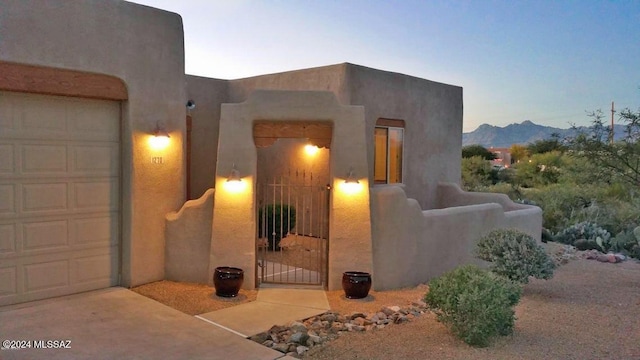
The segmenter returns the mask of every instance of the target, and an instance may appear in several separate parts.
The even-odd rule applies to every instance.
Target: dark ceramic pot
[[[223,266],[216,268],[213,276],[213,280],[216,291],[216,295],[222,297],[236,297],[243,283],[244,274],[243,270],[239,268]]]
[[[371,276],[369,273],[356,271],[348,271],[343,273],[342,282],[342,286],[345,293],[346,298],[353,299],[358,299],[367,297],[372,284]]]

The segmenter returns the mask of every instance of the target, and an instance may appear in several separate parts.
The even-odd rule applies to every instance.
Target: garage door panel
[[[51,210],[63,211],[68,209],[67,183],[34,183],[30,184],[22,184],[22,213],[36,213],[44,211],[53,211]]]
[[[30,137],[37,137],[56,138],[56,136],[64,135],[67,131],[67,120],[66,103],[68,102],[63,99],[53,102],[46,97],[34,96],[27,96],[21,102],[20,106],[14,105],[14,113],[18,112],[19,130],[26,135],[30,135]]]
[[[109,212],[118,209],[118,199],[113,197],[118,191],[119,183],[114,179],[110,181],[80,182],[73,184],[74,188],[75,200],[74,208],[77,209],[86,211],[90,210],[95,211],[105,211]]]
[[[76,102],[70,111],[69,122],[69,133],[72,139],[92,139],[106,141],[119,141],[119,122],[113,122],[113,118],[119,118],[120,108],[117,103],[98,101],[84,101],[80,102]]]
[[[0,143],[0,174],[10,174],[14,173],[15,169],[15,165],[14,158],[15,148],[14,144]]]
[[[17,295],[18,288],[17,269],[16,265],[11,267],[0,268],[0,300],[2,297],[13,296]]]
[[[12,254],[16,252],[16,245],[17,241],[16,236],[16,224],[0,224],[0,255],[7,254]]]
[[[118,155],[119,151],[117,144],[100,146],[96,145],[89,145],[75,146],[73,149],[74,159],[73,166],[71,170],[75,175],[95,176],[97,175],[116,176],[119,172],[120,165],[118,161]]]
[[[14,215],[17,213],[17,209],[15,201],[16,186],[12,184],[0,184],[0,215]]]
[[[110,254],[102,254],[104,255],[89,256],[72,260],[75,279],[75,283],[79,284],[98,281],[106,284],[105,286],[117,285],[110,282],[114,279],[114,271],[118,265],[114,261],[115,257]]]
[[[24,266],[24,276],[25,292],[32,292],[69,286],[69,260],[50,261],[25,265]]]
[[[65,173],[68,171],[68,164],[67,145],[22,145],[21,148],[22,152],[21,171],[23,175],[38,174]]]
[[[116,102],[27,94],[0,92],[0,306],[113,286],[118,284],[120,229],[120,105]]]
[[[56,221],[48,221],[23,224],[23,250],[25,251],[47,249],[47,250],[64,249],[68,249],[69,245],[69,228],[67,220],[60,220]]]
[[[73,222],[76,243],[80,245],[86,244],[91,246],[104,245],[112,246],[117,245],[118,233],[118,221],[112,217],[99,217],[95,218],[78,219]]]

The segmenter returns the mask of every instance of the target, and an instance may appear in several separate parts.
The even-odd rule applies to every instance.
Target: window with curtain
[[[374,163],[374,182],[377,184],[383,184],[402,183],[403,169],[403,152],[404,130],[404,120],[378,119],[376,125],[374,134],[375,140]]]

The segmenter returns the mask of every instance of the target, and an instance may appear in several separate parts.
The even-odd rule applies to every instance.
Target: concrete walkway
[[[256,301],[195,316],[200,319],[234,332],[242,337],[248,337],[270,329],[274,325],[284,325],[292,321],[308,318],[325,312],[330,309],[325,292],[318,289],[306,289],[283,287],[268,287],[263,284],[259,290]]]
[[[0,340],[20,340],[22,345],[31,347],[18,350],[0,349],[0,359],[208,359],[254,359],[258,360],[291,359],[276,351],[247,340],[243,336],[269,329],[272,325],[285,323],[324,312],[329,306],[322,290],[272,289],[261,289],[258,294],[258,301],[211,313],[204,314],[198,318],[183,313],[123,288],[118,287],[13,306],[0,307]],[[45,345],[67,346],[71,348],[43,349],[34,347]],[[63,340],[56,344],[47,340]]]

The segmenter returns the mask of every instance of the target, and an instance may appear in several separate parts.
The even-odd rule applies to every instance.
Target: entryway
[[[329,149],[316,147],[305,138],[282,138],[277,140],[271,146],[258,148],[258,180],[256,188],[256,278],[259,284],[286,284],[327,286],[327,265],[329,222]]]

